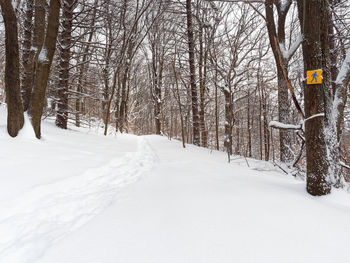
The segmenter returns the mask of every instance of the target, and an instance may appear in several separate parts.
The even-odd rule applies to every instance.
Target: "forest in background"
[[[103,126],[107,136],[109,124],[118,132],[140,134],[162,134],[182,141],[184,148],[187,143],[228,152],[229,157],[234,154],[273,162],[286,172],[299,176],[307,175],[308,190],[312,195],[328,194],[331,186],[340,187],[349,179],[350,150],[347,93],[350,76],[350,54],[350,2],[342,0],[278,0],[270,1],[140,0],[21,0],[16,1],[0,0],[4,19],[1,23],[0,64],[0,99],[5,104],[5,87],[8,87],[7,103],[9,111],[9,134],[15,137],[23,125],[23,110],[28,112],[37,136],[41,138],[40,123],[42,118],[54,118],[57,126],[66,130],[68,124],[88,127]],[[305,83],[306,70],[323,69],[323,84],[310,86]],[[14,62],[5,83],[5,60]]]

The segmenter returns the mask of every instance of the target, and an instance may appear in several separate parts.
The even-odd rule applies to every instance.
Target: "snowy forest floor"
[[[0,108],[0,263],[63,263],[160,263],[291,262],[349,262],[348,247],[350,243],[350,195],[340,190],[322,198],[310,197],[305,190],[305,182],[286,175],[277,170],[269,163],[249,160],[252,167],[248,168],[244,159],[235,156],[233,163],[227,163],[225,154],[189,145],[184,150],[179,141],[171,141],[159,136],[146,136],[120,135],[104,137],[86,129],[71,129],[67,131],[57,129],[52,122],[43,122],[43,140],[36,140],[28,124],[15,140],[6,134],[6,115],[4,109]]]

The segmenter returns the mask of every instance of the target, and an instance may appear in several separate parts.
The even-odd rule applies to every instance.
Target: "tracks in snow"
[[[138,180],[143,173],[151,169],[158,158],[144,137],[137,137],[138,145],[136,152],[128,153],[123,157],[113,160],[108,164],[99,168],[87,170],[84,174],[66,179],[53,184],[37,187],[15,200],[4,208],[0,208],[0,262],[13,263],[32,262],[36,258],[40,256],[53,244],[86,223],[113,203],[116,199],[120,189]]]

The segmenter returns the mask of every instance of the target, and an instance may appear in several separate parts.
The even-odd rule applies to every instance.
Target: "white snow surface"
[[[14,139],[7,136],[5,122],[6,117],[2,106],[0,110],[0,262],[9,263],[60,263],[64,262],[85,263],[165,263],[300,262],[349,262],[348,247],[350,240],[350,194],[335,189],[331,195],[323,197],[310,197],[305,190],[305,182],[282,174],[269,163],[248,159],[249,168],[244,160],[236,155],[230,165],[226,160],[226,154],[189,145],[184,150],[180,142],[159,136],[146,136],[120,135],[104,137],[84,129],[59,130],[50,122],[43,122],[43,140],[35,140],[28,122],[18,138]]]

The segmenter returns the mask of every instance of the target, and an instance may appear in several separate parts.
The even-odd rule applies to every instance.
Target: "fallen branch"
[[[273,162],[273,165],[278,167],[280,169],[286,174],[288,175],[289,173],[279,165],[275,162]]]

